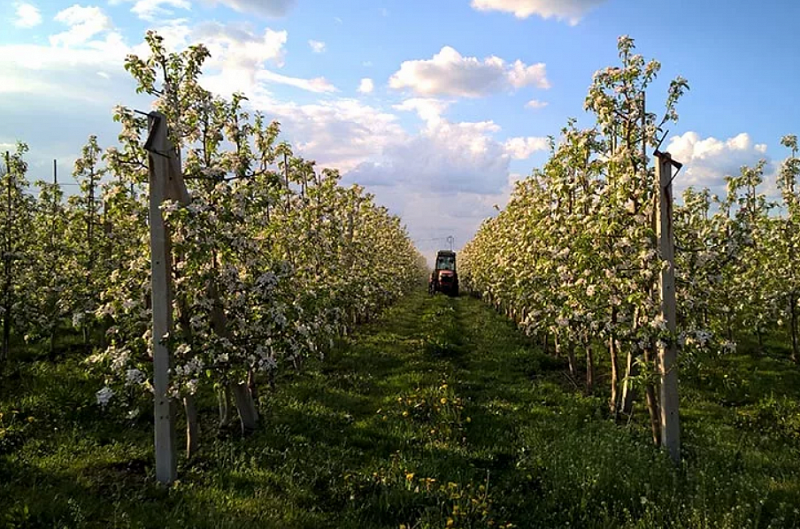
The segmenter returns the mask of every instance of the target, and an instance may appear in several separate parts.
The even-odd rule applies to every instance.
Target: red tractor
[[[458,296],[459,287],[456,266],[456,253],[452,251],[442,250],[437,253],[435,267],[429,279],[429,293],[434,294],[437,292],[441,292],[451,296]]]

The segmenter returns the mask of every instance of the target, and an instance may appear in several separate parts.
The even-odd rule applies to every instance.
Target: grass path
[[[214,438],[215,417],[210,394],[201,399],[204,442],[196,462],[180,464],[180,482],[167,492],[153,485],[150,416],[146,413],[131,421],[99,410],[90,402],[98,383],[71,357],[56,365],[29,357],[0,393],[5,433],[0,441],[0,526],[17,527],[220,527],[343,528],[519,527],[794,527],[798,520],[800,461],[797,439],[740,434],[732,418],[698,395],[685,412],[690,429],[686,467],[676,470],[650,444],[645,426],[618,427],[605,417],[605,399],[576,393],[563,376],[564,363],[538,352],[509,322],[473,298],[432,297],[415,292],[337,347],[323,362],[310,361],[304,371],[282,373],[275,390],[264,390],[261,400],[263,427],[245,440],[233,435]],[[715,409],[709,420],[702,413]]]

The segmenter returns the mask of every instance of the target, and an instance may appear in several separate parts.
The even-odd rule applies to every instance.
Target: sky
[[[155,28],[173,50],[201,41],[212,51],[202,83],[223,97],[240,90],[249,95],[251,108],[281,122],[283,135],[303,157],[342,171],[344,184],[359,183],[403,220],[416,245],[429,259],[453,237],[456,251],[468,242],[482,221],[504,206],[515,181],[547,161],[547,135],[557,135],[571,116],[583,127],[593,124],[582,108],[594,71],[617,63],[616,42],[620,34],[634,37],[639,54],[661,61],[662,70],[647,99],[652,111],[662,105],[669,80],[680,74],[689,80],[690,90],[679,104],[680,123],[671,127],[663,147],[686,166],[674,181],[678,191],[690,185],[721,191],[725,174],[737,174],[740,166],[766,159],[768,179],[788,153],[779,143],[783,135],[800,133],[800,52],[795,28],[800,16],[800,1],[678,0],[667,2],[620,0],[92,0],[86,3],[50,0],[2,1],[0,14],[0,150],[7,150],[19,139],[29,144],[30,180],[51,177],[53,158],[57,160],[61,181],[68,182],[73,163],[88,135],[96,134],[102,146],[114,145],[119,128],[110,118],[116,104],[147,110],[150,98],[135,94],[134,84],[122,66],[127,53],[144,53],[143,34]]]

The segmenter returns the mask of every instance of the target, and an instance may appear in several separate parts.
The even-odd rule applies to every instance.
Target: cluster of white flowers
[[[106,386],[100,390],[96,392],[96,399],[98,404],[103,407],[107,406],[111,399],[115,393],[110,387]]]
[[[651,327],[660,331],[667,331],[667,322],[663,315],[657,314],[650,322]]]
[[[143,383],[147,379],[144,373],[138,369],[134,368],[126,370],[126,385],[134,385]]]

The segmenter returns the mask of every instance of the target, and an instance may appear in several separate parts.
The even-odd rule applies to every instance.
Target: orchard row
[[[781,141],[791,152],[776,175],[780,197],[769,200],[764,191],[764,163],[742,168],[741,175],[726,177],[727,191],[721,198],[707,190],[688,189],[673,214],[677,308],[677,332],[669,332],[660,308],[659,281],[663,267],[669,266],[659,250],[656,220],[659,188],[647,151],[655,152],[663,138],[665,123],[677,120],[676,104],[688,85],[681,77],[670,82],[662,118],[646,110],[646,94],[661,65],[634,53],[633,40],[622,36],[619,41],[621,65],[596,72],[584,108],[595,116],[596,126],[583,130],[570,120],[546,165],[518,184],[506,208],[495,218],[487,220],[461,254],[462,283],[517,320],[522,328],[568,358],[573,375],[579,370],[577,356],[585,356],[586,385],[592,391],[597,353],[609,354],[611,370],[611,410],[615,415],[631,413],[636,388],[643,390],[652,419],[654,438],[659,440],[656,351],[668,344],[677,345],[682,369],[692,369],[692,362],[704,354],[721,354],[735,350],[737,340],[747,337],[760,344],[769,332],[791,341],[794,361],[798,358],[798,304],[800,297],[800,191],[796,182],[800,173],[797,138],[789,135]]]
[[[158,34],[148,33],[149,57],[128,56],[125,66],[138,83],[138,90],[156,96],[154,109],[166,115],[172,143],[182,155],[182,171],[190,196],[189,203],[166,202],[162,210],[171,241],[172,332],[167,336],[152,337],[150,238],[148,223],[148,154],[142,142],[147,135],[147,116],[119,106],[113,118],[121,124],[118,147],[102,150],[92,136],[75,165],[74,175],[80,190],[66,199],[59,184],[36,182],[34,191],[26,180],[26,146],[7,156],[0,213],[3,270],[0,298],[4,327],[3,360],[12,344],[45,342],[56,360],[58,336],[83,332],[88,365],[104,374],[107,383],[97,393],[98,403],[134,415],[152,406],[152,347],[154,338],[168,344],[172,354],[170,393],[183,401],[190,429],[189,452],[197,447],[197,412],[194,396],[203,391],[218,393],[221,423],[230,421],[235,404],[245,431],[257,427],[258,383],[271,382],[279,368],[299,368],[308,355],[322,355],[356,323],[368,319],[422,280],[426,266],[400,222],[359,186],[343,187],[337,170],[317,171],[313,163],[294,155],[289,145],[279,141],[279,126],[244,110],[244,97],[237,94],[230,101],[217,98],[200,86],[201,67],[209,52],[200,44],[180,53],[167,53]]]

